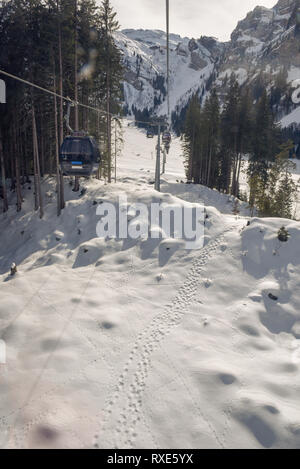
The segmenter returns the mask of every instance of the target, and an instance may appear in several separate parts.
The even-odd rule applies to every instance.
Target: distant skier
[[[15,263],[12,263],[11,268],[11,276],[14,276],[17,272],[17,267]]]

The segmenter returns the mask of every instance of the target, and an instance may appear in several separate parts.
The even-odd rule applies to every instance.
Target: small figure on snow
[[[12,263],[11,268],[11,276],[14,276],[17,272],[17,267],[15,263]]]
[[[278,232],[278,237],[279,241],[284,242],[288,242],[290,235],[286,228],[283,226]]]

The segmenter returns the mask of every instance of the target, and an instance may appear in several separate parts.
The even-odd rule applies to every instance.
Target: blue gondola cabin
[[[60,150],[60,164],[63,175],[70,176],[80,176],[87,177],[96,172],[99,166],[101,159],[100,151],[96,142],[93,137],[89,136],[82,132],[74,132],[72,135],[65,138]]]

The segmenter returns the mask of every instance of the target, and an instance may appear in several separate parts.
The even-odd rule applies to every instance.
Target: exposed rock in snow
[[[160,31],[138,30],[126,30],[116,33],[115,38],[124,55],[124,62],[126,69],[125,80],[125,100],[129,113],[135,109],[142,111],[146,109],[151,112],[164,115],[167,111],[166,102],[166,37],[164,32]],[[213,38],[203,38],[199,40],[184,38],[171,34],[170,39],[170,64],[171,110],[179,112],[193,93],[204,90],[206,83],[214,69],[214,65],[224,50],[224,45],[218,42]]]

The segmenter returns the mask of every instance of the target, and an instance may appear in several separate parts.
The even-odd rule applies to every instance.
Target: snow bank
[[[294,123],[299,124],[300,122],[300,106],[295,109],[289,114],[284,117],[280,122],[281,126],[284,127],[288,127],[292,124]]]
[[[153,142],[134,129],[126,129],[127,143],[120,161],[119,182],[110,186],[94,181],[85,182],[86,194],[79,198],[66,183],[66,208],[60,220],[55,216],[55,200],[49,199],[45,209],[45,219],[41,221],[31,209],[32,195],[28,188],[24,210],[16,217],[13,205],[7,215],[0,215],[0,296],[0,338],[6,342],[8,363],[1,365],[2,398],[0,402],[0,444],[5,448],[299,448],[300,421],[299,398],[300,374],[300,301],[299,288],[300,262],[300,231],[298,222],[274,219],[252,219],[218,211],[222,205],[214,191],[205,191],[207,217],[204,248],[197,251],[187,251],[175,240],[104,241],[96,237],[96,208],[103,203],[115,201],[120,194],[126,194],[129,201],[165,200],[169,203],[195,203],[200,189],[180,183],[180,176],[183,172],[182,160],[172,144],[161,195],[152,186],[154,161],[151,157]],[[287,243],[280,243],[276,234],[283,224],[291,235]],[[20,269],[12,279],[7,273],[12,261],[16,261]],[[44,185],[46,191],[54,192],[53,180],[48,179]],[[141,137],[145,147],[134,147]]]

